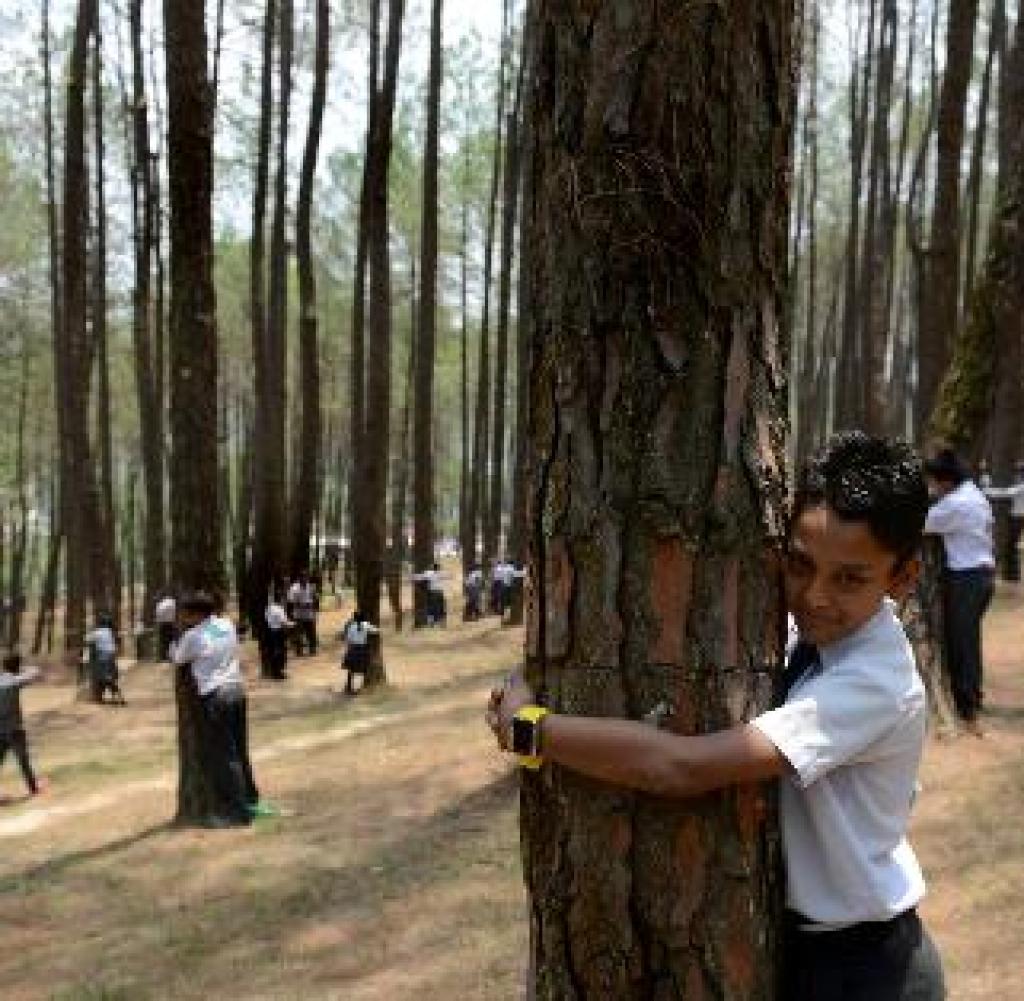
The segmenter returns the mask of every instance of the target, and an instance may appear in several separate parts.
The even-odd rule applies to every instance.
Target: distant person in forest
[[[480,619],[482,614],[483,573],[477,565],[473,564],[466,574],[463,582],[464,608],[463,621],[476,621]]]
[[[526,577],[526,570],[519,568],[505,557],[495,563],[493,571],[492,596],[492,610],[502,618],[511,607],[514,587]]]
[[[1015,470],[1014,481],[1007,487],[988,487],[983,490],[988,499],[1008,499],[1010,503],[1009,526],[1009,537],[1007,541],[1007,555],[1006,580],[1019,582],[1021,578],[1020,555],[1020,546],[1022,534],[1024,530],[1024,462],[1017,462]]]
[[[169,660],[170,645],[176,636],[177,609],[175,599],[172,595],[166,594],[157,601],[154,611],[154,616],[157,628],[159,648],[159,659],[164,662]]]
[[[288,616],[282,603],[281,589],[275,585],[265,610],[265,626],[264,630],[265,644],[264,654],[267,676],[274,680],[285,680],[287,676],[287,642],[289,631],[295,627],[294,621]]]
[[[426,625],[431,626],[446,624],[447,615],[444,588],[445,575],[441,571],[439,564],[435,561],[430,569],[416,573],[411,576],[412,581],[423,585],[425,589],[425,603]]]
[[[124,706],[125,700],[119,684],[119,672],[117,662],[117,641],[112,617],[107,613],[100,613],[97,617],[95,626],[85,637],[86,652],[85,656],[92,697],[95,702],[102,703],[105,695],[108,691],[113,702]]]
[[[317,615],[319,607],[319,592],[307,573],[301,573],[293,586],[292,607],[291,617],[295,620],[294,636],[296,653],[301,656],[305,649],[313,656],[317,651]]]
[[[994,593],[993,511],[984,494],[969,477],[968,472],[952,449],[944,449],[924,464],[934,502],[929,510],[924,532],[942,537],[945,559],[942,581],[945,656],[951,679],[956,712],[965,729],[977,737],[983,733],[977,717],[983,702],[982,620]]]
[[[221,614],[219,600],[205,591],[195,591],[182,597],[180,614],[184,632],[172,649],[172,660],[175,665],[189,668],[195,682],[202,710],[202,759],[211,785],[224,812],[211,820],[212,826],[238,826],[248,824],[254,816],[260,814],[258,791],[254,781],[248,748],[247,701],[239,658],[239,644],[234,624]]]
[[[362,677],[365,685],[365,676],[369,667],[370,651],[369,645],[371,636],[379,634],[379,628],[367,620],[361,609],[357,609],[341,631],[340,637],[346,645],[341,667],[347,671],[345,694],[354,695],[358,692],[354,685],[355,676]]]
[[[519,754],[522,766],[536,770],[547,762],[606,783],[666,797],[695,797],[739,784],[777,780],[786,887],[783,1001],[941,1001],[945,994],[940,958],[916,911],[926,884],[906,835],[927,728],[926,693],[893,601],[906,596],[915,583],[929,496],[921,462],[908,445],[850,431],[836,436],[800,471],[787,543],[784,591],[797,631],[782,677],[782,705],[717,733],[686,735],[659,729],[655,713],[643,721],[574,716],[548,710],[521,677],[513,676],[491,694],[486,717],[501,747]]]
[[[3,670],[0,674],[0,768],[3,764],[8,750],[13,751],[30,795],[38,794],[42,787],[32,768],[20,699],[21,689],[39,678],[40,672],[39,667],[22,665],[21,656],[17,653],[8,653],[3,660]]]

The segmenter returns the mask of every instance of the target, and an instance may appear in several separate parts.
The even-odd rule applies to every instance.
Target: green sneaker
[[[272,804],[261,800],[247,807],[252,818],[260,818],[277,817],[281,816],[281,811]]]

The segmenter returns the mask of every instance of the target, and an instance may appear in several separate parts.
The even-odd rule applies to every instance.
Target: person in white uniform
[[[925,527],[925,533],[941,536],[945,553],[945,565],[942,576],[944,649],[951,680],[956,711],[966,730],[980,737],[981,729],[977,717],[983,700],[982,621],[994,594],[994,571],[993,514],[989,502],[952,451],[946,449],[924,464],[936,500],[929,510]]]
[[[786,564],[786,596],[797,630],[783,678],[783,704],[750,721],[717,733],[692,736],[666,732],[646,722],[571,716],[540,705],[522,678],[515,674],[491,694],[486,717],[501,747],[519,754],[524,767],[539,768],[551,763],[606,782],[664,796],[692,797],[735,784],[777,779],[786,874],[785,1001],[937,1001],[945,997],[941,961],[915,910],[926,890],[921,870],[906,835],[926,729],[926,695],[892,599],[905,596],[914,583],[929,498],[921,462],[909,446],[854,431],[835,436],[802,470],[795,497]]]
[[[1017,582],[1021,580],[1020,559],[1020,545],[1022,533],[1024,529],[1024,462],[1017,462],[1015,470],[1014,482],[1005,487],[990,486],[982,489],[989,500],[1008,499],[1010,503],[1009,520],[1009,536],[1007,543],[1006,580]]]

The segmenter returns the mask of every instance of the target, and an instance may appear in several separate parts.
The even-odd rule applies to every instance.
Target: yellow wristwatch
[[[550,713],[548,709],[533,704],[519,708],[512,720],[512,749],[519,757],[519,762],[522,766],[531,770],[538,770],[543,762],[540,744],[540,721]]]

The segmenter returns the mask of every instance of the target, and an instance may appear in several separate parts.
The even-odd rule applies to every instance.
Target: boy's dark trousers
[[[981,627],[982,619],[991,601],[994,589],[993,572],[989,567],[963,570],[945,569],[943,576],[945,650],[956,709],[961,719],[968,721],[975,719],[982,702],[982,666]]]
[[[786,943],[784,981],[779,1001],[942,1001],[946,996],[940,957],[914,909],[889,921],[863,923],[835,931],[808,931],[799,929],[805,919],[787,911],[785,926]]]
[[[28,789],[34,794],[38,789],[37,781],[33,771],[29,757],[26,732],[23,728],[6,733],[0,733],[0,766],[2,766],[8,749],[13,750]]]
[[[204,753],[208,773],[220,801],[229,812],[229,819],[246,822],[250,817],[249,808],[258,801],[258,791],[254,782],[248,751],[246,698],[244,690],[240,685],[229,683],[202,697]]]

